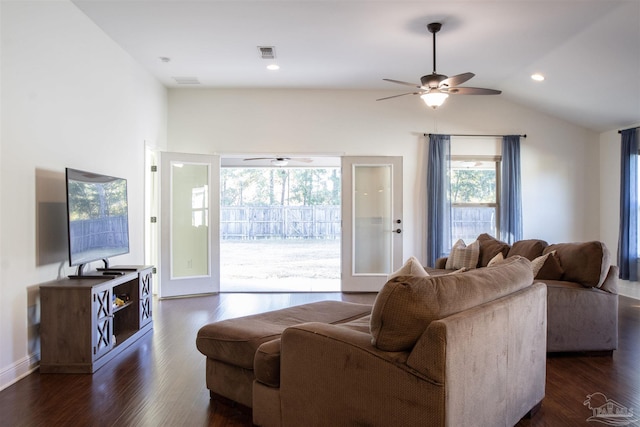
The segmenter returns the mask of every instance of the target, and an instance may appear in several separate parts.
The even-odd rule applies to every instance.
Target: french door
[[[387,275],[399,268],[402,264],[402,231],[403,227],[402,210],[402,157],[342,157],[342,164],[342,286],[342,292],[378,292],[386,281]]]
[[[162,298],[219,292],[220,285],[219,260],[219,183],[220,165],[218,156],[171,153],[160,153],[161,198],[160,203],[160,261],[159,296]]]
[[[220,160],[218,156],[181,154],[177,153],[160,153],[160,271],[158,291],[161,298],[220,292],[219,178],[220,174]],[[378,292],[385,283],[387,275],[402,266],[402,231],[403,227],[402,208],[402,157],[342,157],[342,222],[341,255],[341,290],[348,292]]]

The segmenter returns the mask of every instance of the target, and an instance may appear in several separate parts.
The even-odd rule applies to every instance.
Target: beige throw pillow
[[[470,269],[476,268],[478,262],[480,249],[480,245],[477,240],[467,246],[461,238],[454,244],[448,257],[445,268],[450,270],[463,268]]]
[[[531,264],[533,275],[535,277],[536,277],[538,273],[544,265],[548,257],[555,253],[557,251],[553,251],[537,257],[533,260],[532,259]]]
[[[407,260],[403,266],[388,276],[387,280],[390,280],[396,277],[401,276],[406,276],[425,277],[429,275],[419,261],[414,255],[407,259]]]
[[[501,253],[503,252],[500,252],[496,255],[488,262],[487,267],[490,267],[500,263],[504,261],[504,255]]]

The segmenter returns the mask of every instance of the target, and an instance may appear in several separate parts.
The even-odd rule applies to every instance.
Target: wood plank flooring
[[[200,327],[209,322],[326,299],[360,302],[373,302],[375,294],[307,293],[257,294],[229,294],[157,301],[154,306],[154,331],[92,375],[52,374],[33,373],[0,393],[0,426],[219,426],[223,427],[252,426],[249,415],[223,403],[210,401],[204,381],[205,360],[195,347],[195,336]],[[640,415],[640,300],[620,297],[620,337],[619,348],[612,357],[596,357],[572,354],[548,358],[546,396],[538,413],[530,420],[520,421],[518,427],[605,425],[586,421],[593,413],[583,404],[588,394],[599,392]]]

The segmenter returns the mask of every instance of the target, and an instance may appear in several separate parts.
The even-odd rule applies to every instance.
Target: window
[[[474,241],[479,234],[486,233],[498,237],[500,223],[499,219],[500,169],[500,157],[492,156],[452,156],[450,176],[451,192],[452,226],[452,242],[462,239],[468,244]]]

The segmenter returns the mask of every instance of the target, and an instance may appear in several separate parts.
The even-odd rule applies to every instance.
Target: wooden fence
[[[254,206],[220,207],[220,230],[222,239],[267,239],[271,238],[288,239],[339,239],[341,232],[341,211],[340,206]],[[483,207],[463,208],[453,207],[452,212],[452,235],[470,242],[474,240],[479,234],[486,233],[495,234],[496,213],[494,207]]]
[[[267,239],[271,238],[290,239],[339,239],[341,231],[341,211],[340,206],[256,206],[220,207],[220,227],[222,239]]]
[[[98,248],[119,248],[128,246],[128,219],[127,215],[120,215],[96,219],[71,221],[70,225],[70,236],[74,252],[82,252],[92,250]]]
[[[477,236],[483,233],[488,233],[495,236],[496,230],[496,208],[492,207],[452,207],[452,228],[453,244],[459,238],[469,243],[475,240]]]

